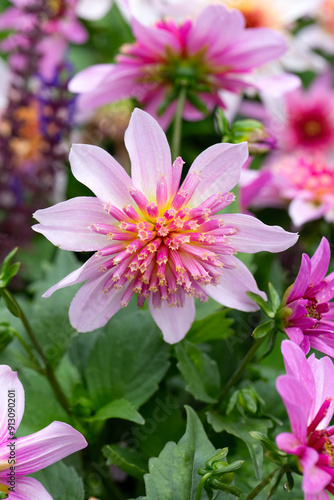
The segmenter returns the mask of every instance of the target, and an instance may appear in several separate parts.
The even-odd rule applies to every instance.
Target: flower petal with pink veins
[[[152,300],[152,293],[149,298],[149,305],[150,311],[154,320],[163,333],[163,338],[167,343],[172,344],[176,343],[183,339],[190,328],[195,318],[195,306],[193,297],[186,295],[183,307],[170,307],[167,301],[161,301],[161,307],[154,307]]]
[[[130,120],[129,126],[125,134],[125,144],[131,160],[131,169],[133,185],[144,193],[148,200],[152,201],[156,200],[156,191],[157,181],[161,176],[165,177],[167,184],[167,197],[169,198],[171,192],[172,180],[172,162],[170,150],[166,136],[161,128],[154,119],[147,113],[139,109],[135,109]]]
[[[325,488],[331,481],[332,478],[331,475],[326,472],[321,468],[316,466],[319,456],[316,450],[308,447],[301,458],[299,459],[303,469],[303,473],[302,488],[304,492],[311,495],[315,495],[322,492]]]
[[[10,500],[54,500],[51,496],[41,483],[35,479],[30,477],[20,477],[15,479],[15,491],[10,492]],[[6,481],[7,478],[2,479],[0,474],[0,483]]]
[[[313,373],[302,349],[295,343],[289,340],[284,340],[281,345],[281,349],[283,356],[287,375],[292,375],[306,386],[309,392],[312,396],[315,393],[316,389]]]
[[[107,293],[103,293],[103,286],[108,278],[108,274],[104,273],[97,278],[90,280],[81,287],[73,299],[70,306],[69,313],[69,317],[71,325],[80,332],[85,332],[92,331],[105,325],[114,314],[120,310],[121,306],[121,299],[126,289],[122,288],[118,290],[114,289]]]
[[[311,266],[310,283],[316,284],[323,280],[328,269],[329,264],[331,255],[330,247],[329,243],[327,239],[323,237],[317,249],[311,259]]]
[[[307,429],[309,417],[312,405],[312,401],[311,396],[303,383],[291,375],[282,375],[277,378],[276,383],[276,388],[282,398],[287,410],[293,432],[300,442],[306,442]]]
[[[307,222],[320,218],[327,212],[328,208],[325,204],[321,204],[318,206],[311,202],[309,202],[299,198],[296,198],[290,203],[288,211],[290,218],[291,216],[292,221],[297,227],[302,225]]]
[[[207,45],[208,49],[208,56],[222,52],[226,46],[232,45],[236,42],[243,31],[245,24],[245,20],[241,12],[235,9],[229,10],[223,9],[218,5],[211,5],[202,11],[199,15],[194,26],[189,33],[188,44],[191,53],[195,53]]]
[[[0,443],[4,442],[11,437],[8,432],[8,413],[7,408],[9,408],[9,403],[12,403],[15,411],[15,433],[21,421],[24,411],[24,403],[25,399],[23,386],[18,378],[17,373],[11,370],[10,366],[0,365],[0,409],[1,407],[0,416]],[[14,391],[13,401],[10,401],[8,391]]]
[[[220,278],[220,282],[217,286],[207,285],[204,289],[207,294],[219,303],[225,306],[248,312],[255,311],[259,309],[258,305],[245,294],[249,291],[260,295],[265,301],[267,297],[265,293],[260,291],[253,276],[246,266],[238,259],[234,257],[229,257],[228,260],[236,266],[231,269],[223,268],[223,274]]]
[[[80,17],[84,19],[92,21],[97,20],[103,18],[107,14],[111,7],[112,1],[110,0],[94,0],[94,2],[91,0],[79,0],[76,9],[76,14]]]
[[[45,209],[37,210],[33,216],[41,223],[32,227],[35,231],[42,234],[55,245],[64,250],[79,251],[94,251],[106,247],[106,236],[91,231],[88,227],[93,224],[99,223],[104,224],[112,224],[116,221],[103,209],[102,203],[98,199],[91,197],[78,197],[66,201]]]
[[[138,42],[143,45],[148,49],[148,54],[165,55],[166,47],[168,47],[173,50],[173,49],[178,53],[181,49],[181,45],[177,37],[172,33],[167,30],[162,29],[158,30],[153,27],[148,27],[143,25],[138,21],[134,18],[132,18],[131,22],[133,33]]]
[[[294,434],[288,433],[280,433],[276,438],[276,442],[279,449],[285,452],[290,454],[294,454],[299,456],[302,454],[306,447],[306,445],[302,443],[298,440]]]
[[[90,92],[94,90],[101,85],[104,81],[113,71],[114,66],[110,64],[97,64],[89,67],[83,70],[73,77],[69,83],[68,89],[72,92]]]
[[[287,300],[289,303],[297,299],[301,299],[306,291],[309,284],[309,280],[311,268],[310,258],[305,254],[302,255],[301,265],[298,274],[289,294]]]
[[[99,267],[103,265],[106,261],[110,259],[110,256],[100,257],[102,258],[98,258],[94,254],[85,264],[78,269],[74,271],[68,275],[59,282],[47,290],[43,295],[44,299],[50,297],[53,293],[59,289],[76,284],[80,283],[89,279],[97,275],[99,270]],[[104,275],[106,281],[110,273],[105,273]]]
[[[281,252],[294,245],[298,239],[298,234],[288,232],[278,226],[269,226],[252,216],[243,214],[226,214],[218,216],[225,221],[226,225],[231,225],[237,229],[237,233],[231,237],[231,242],[238,252],[254,253],[262,251],[268,251],[272,253]]]
[[[191,207],[196,207],[214,194],[222,193],[223,194],[229,192],[237,183],[240,177],[241,169],[248,157],[248,151],[247,142],[235,145],[229,144],[216,144],[208,148],[195,159],[187,175],[194,173],[199,173],[201,181],[187,205]]]
[[[24,475],[33,473],[54,463],[73,453],[86,447],[87,443],[83,436],[69,425],[62,422],[55,421],[45,428],[40,431],[24,437],[19,437],[15,442],[15,448],[16,458],[15,471],[17,475]],[[0,445],[0,461],[7,458],[10,450],[5,443]]]
[[[317,429],[326,429],[332,418],[334,411],[334,366],[332,360],[326,356],[318,360],[315,357],[313,353],[307,361],[313,374],[315,386],[314,392],[312,393],[314,401],[311,414],[311,419],[315,417],[324,401],[327,399],[331,399],[332,401],[325,416],[321,422],[317,427]]]
[[[73,144],[69,157],[73,174],[78,181],[85,185],[103,202],[110,203],[120,209],[125,205],[134,203],[130,195],[129,190],[132,186],[131,179],[120,164],[110,155],[104,150],[96,146]]]

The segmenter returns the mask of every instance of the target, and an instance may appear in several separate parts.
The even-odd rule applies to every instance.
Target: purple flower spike
[[[25,437],[14,438],[16,431],[20,424],[24,411],[24,389],[15,372],[5,365],[0,365],[0,405],[1,409],[0,416],[0,492],[4,492],[8,495],[10,500],[52,500],[51,496],[37,480],[24,476],[38,471],[87,446],[87,443],[83,436],[69,425],[61,422],[54,422],[40,431]]]
[[[303,254],[300,269],[295,282],[285,293],[282,310],[284,319],[285,331],[289,338],[301,347],[306,355],[312,347],[334,358],[334,303],[328,302],[334,297],[334,272],[325,277],[328,267],[330,259],[330,247],[327,238],[322,238],[320,245],[311,259],[305,254]]]

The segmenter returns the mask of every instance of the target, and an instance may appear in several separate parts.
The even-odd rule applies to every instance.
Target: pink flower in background
[[[312,354],[307,360],[301,348],[288,340],[282,342],[282,350],[287,374],[277,378],[276,387],[284,402],[291,423],[292,433],[282,433],[277,436],[276,441],[279,448],[289,454],[297,456],[299,467],[303,475],[302,484],[302,489],[307,500],[329,500],[328,492],[334,494],[334,426],[329,426],[334,410],[333,400],[334,396],[334,367],[330,358],[326,357],[318,360]]]
[[[17,429],[20,424],[24,411],[24,389],[15,372],[5,365],[0,365],[0,404],[1,408],[0,417],[0,491],[9,495],[9,500],[52,500],[51,496],[37,480],[26,476],[46,467],[77,451],[86,447],[87,443],[82,435],[69,425],[61,422],[54,422],[42,430],[28,436],[13,439]],[[8,407],[15,400],[14,410],[15,414],[13,427],[9,426],[11,416]],[[13,478],[14,485],[8,482]],[[14,455],[16,461],[11,461]],[[12,485],[14,490],[9,490]],[[8,477],[12,472],[12,478]]]
[[[216,5],[205,8],[195,22],[188,20],[179,25],[171,20],[158,22],[155,26],[145,27],[136,20],[132,19],[132,27],[137,42],[123,46],[115,64],[101,64],[87,68],[74,77],[69,87],[71,91],[81,94],[78,105],[82,109],[90,109],[128,97],[135,97],[141,105],[166,128],[175,114],[177,98],[182,88],[187,88],[187,97],[183,115],[186,120],[198,120],[203,118],[203,105],[211,112],[215,106],[225,107],[222,90],[236,92],[250,86],[256,88],[256,77],[253,70],[277,58],[285,52],[286,46],[284,39],[279,33],[267,28],[246,29],[244,16],[237,10],[229,10],[223,6]],[[200,98],[202,105],[198,104]]]
[[[285,331],[289,338],[301,347],[306,354],[309,352],[310,348],[314,348],[334,358],[334,303],[329,301],[334,297],[334,272],[325,277],[331,257],[330,248],[327,238],[322,238],[321,242],[319,246],[311,259],[305,254],[303,254],[300,269],[295,282],[285,293],[284,297],[282,314]]]
[[[85,27],[77,18],[80,17],[89,20],[95,20],[104,16],[110,8],[111,0],[67,0],[11,0],[13,6],[4,11],[0,16],[0,30],[14,29],[18,33],[14,36],[10,36],[2,42],[1,46],[4,51],[12,52],[16,45],[25,46],[26,33],[33,32],[33,28],[36,24],[45,35],[38,43],[38,50],[41,54],[40,71],[45,78],[53,78],[56,66],[62,62],[69,43],[82,44],[88,40],[88,33]],[[20,65],[20,59],[13,54],[13,64]]]
[[[301,226],[307,222],[324,217],[327,222],[334,223],[334,165],[333,160],[321,153],[315,154],[309,154],[303,151],[298,151],[293,154],[273,154],[267,165],[258,171],[250,171],[242,176],[241,188],[244,192],[243,201],[244,207],[252,208],[275,207],[283,208],[288,206],[288,211],[292,221],[296,226]]]
[[[256,310],[258,306],[245,295],[247,291],[263,294],[259,291],[252,275],[243,263],[234,256],[238,251],[252,253],[264,250],[275,252],[284,250],[296,242],[298,235],[286,232],[278,226],[269,227],[251,216],[237,214],[215,215],[235,199],[230,191],[238,181],[241,168],[248,155],[247,144],[217,144],[204,151],[194,162],[179,188],[183,162],[179,157],[173,163],[165,133],[148,113],[135,109],[125,136],[125,143],[132,163],[132,180],[114,159],[98,147],[86,145],[74,145],[69,158],[74,176],[93,191],[97,198],[89,197],[75,198],[46,209],[37,211],[34,216],[40,223],[33,228],[43,234],[54,244],[65,250],[97,251],[84,265],[48,290],[44,296],[49,297],[55,290],[87,280],[71,303],[69,314],[71,323],[78,331],[90,331],[103,326],[122,307],[127,306],[133,295],[138,293],[138,305],[142,307],[147,297],[152,315],[168,343],[174,343],[183,338],[193,322],[195,313],[194,296],[206,301],[209,295],[226,306],[246,311]]]

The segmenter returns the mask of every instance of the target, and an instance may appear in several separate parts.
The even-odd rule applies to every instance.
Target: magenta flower
[[[195,22],[188,20],[179,25],[171,20],[158,22],[155,26],[145,27],[134,18],[131,25],[137,42],[123,46],[115,64],[102,64],[90,67],[79,73],[70,83],[69,90],[82,95],[78,102],[81,109],[90,109],[128,97],[135,97],[141,105],[166,128],[175,114],[177,97],[183,87],[187,89],[187,98],[183,114],[184,118],[191,121],[203,119],[203,102],[210,111],[216,106],[225,107],[222,90],[237,92],[249,86],[254,86],[253,70],[283,54],[287,48],[284,39],[279,33],[267,28],[258,28],[246,29],[244,16],[237,10],[230,10],[222,5],[211,5],[204,9]],[[198,105],[198,98],[202,99],[202,105]],[[253,79],[251,84],[247,79]]]
[[[326,238],[322,238],[318,248],[311,259],[305,254],[303,254],[300,270],[293,285],[286,290],[283,302],[282,315],[286,333],[290,339],[301,347],[306,355],[312,347],[334,358],[334,303],[330,302],[334,295],[334,272],[325,277],[328,267],[330,259],[330,247]]]
[[[276,441],[279,448],[287,453],[298,456],[298,467],[303,475],[302,486],[306,500],[330,500],[326,490],[334,495],[334,426],[328,426],[334,412],[334,367],[332,362],[327,356],[319,360],[312,354],[307,360],[302,350],[293,342],[285,340],[282,344],[282,350],[287,374],[277,378],[276,387],[284,402],[291,423],[292,433],[282,433],[277,436]]]
[[[247,297],[246,291],[260,293],[253,277],[244,264],[235,257],[237,251],[252,253],[264,250],[275,252],[284,250],[296,242],[297,235],[285,232],[280,226],[268,227],[253,217],[231,214],[222,215],[216,214],[234,200],[234,195],[228,191],[238,182],[241,168],[248,155],[247,144],[217,144],[207,149],[194,162],[179,188],[183,162],[179,157],[172,163],[168,142],[161,128],[148,113],[135,109],[124,138],[132,164],[132,180],[115,160],[100,148],[88,145],[74,145],[70,157],[73,175],[93,191],[97,198],[83,197],[73,199],[44,210],[38,210],[34,216],[40,223],[33,228],[43,234],[54,244],[65,250],[97,251],[84,265],[48,290],[44,296],[48,297],[57,289],[87,280],[73,300],[69,312],[71,324],[79,331],[90,331],[102,326],[122,307],[127,306],[133,295],[138,293],[138,305],[142,307],[147,297],[152,315],[167,342],[174,343],[183,338],[195,318],[194,296],[206,301],[209,295],[224,305],[246,311],[257,310],[256,304]]]
[[[0,492],[4,492],[8,495],[10,500],[52,500],[51,496],[37,480],[26,476],[46,467],[87,446],[86,442],[83,436],[69,425],[61,422],[54,422],[42,430],[28,436],[16,438],[14,436],[20,424],[24,411],[24,389],[15,372],[5,365],[0,365],[0,404],[1,408],[0,419]]]

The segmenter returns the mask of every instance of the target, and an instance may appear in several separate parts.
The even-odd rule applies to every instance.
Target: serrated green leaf
[[[82,479],[79,476],[74,468],[66,466],[63,462],[58,462],[32,475],[36,479],[41,482],[51,495],[54,500],[84,500],[84,487]]]
[[[125,398],[137,409],[151,397],[158,387],[169,366],[169,346],[163,342],[161,335],[148,310],[136,310],[122,311],[111,320],[102,331],[94,333],[96,341],[90,354],[84,376],[86,380],[88,392],[97,411],[114,400]]]
[[[228,310],[224,309],[208,316],[201,320],[195,321],[191,327],[190,331],[187,334],[186,339],[194,343],[201,343],[208,342],[214,340],[218,340],[225,339],[232,335],[233,331],[230,327],[233,323],[233,319],[226,317]]]
[[[102,451],[104,455],[107,459],[107,465],[115,465],[128,474],[137,479],[141,480],[147,472],[147,463],[144,458],[139,452],[122,447],[118,445],[114,444],[115,445],[107,445],[103,447]]]
[[[209,403],[213,403],[217,401],[220,388],[220,376],[217,363],[195,345],[185,340],[175,345],[175,350],[178,361],[177,365],[187,384],[186,389],[198,400]]]
[[[118,418],[131,421],[140,424],[144,424],[145,422],[144,418],[138,413],[133,405],[126,399],[123,398],[112,401],[103,407],[98,410],[94,416],[87,420],[92,421],[106,420],[112,418]]]
[[[256,328],[255,329],[252,334],[255,339],[259,339],[264,337],[272,330],[275,325],[274,321],[270,320],[260,325]]]
[[[185,434],[177,444],[173,442],[168,442],[158,457],[149,459],[149,473],[144,476],[146,491],[146,497],[142,500],[195,500],[198,485],[201,478],[197,472],[199,468],[203,467],[206,461],[217,452],[207,437],[201,422],[192,408],[186,406],[187,416],[187,426]],[[224,493],[218,492],[214,499],[219,500],[228,498]]]
[[[224,431],[244,441],[248,449],[253,461],[254,469],[257,479],[261,480],[262,476],[263,454],[263,449],[260,443],[256,441],[250,436],[249,432],[254,431],[260,432],[266,435],[268,428],[272,427],[272,423],[271,420],[250,418],[241,420],[238,420],[234,415],[222,416],[212,412],[207,412],[207,420],[212,426],[215,432],[219,433]]]

